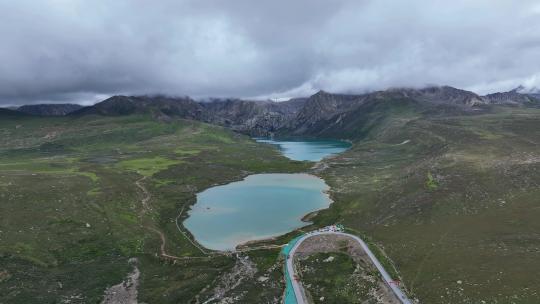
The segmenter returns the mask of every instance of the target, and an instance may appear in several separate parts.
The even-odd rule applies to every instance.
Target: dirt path
[[[143,197],[141,201],[143,208],[142,214],[146,213],[146,211],[151,211],[151,209],[148,203],[151,197],[150,193],[148,191],[144,186],[142,183],[143,181],[147,179],[147,176],[145,176],[135,182],[135,184],[143,193]]]
[[[179,220],[183,214],[185,207],[184,205],[175,219],[175,223],[178,231],[195,247],[203,254],[207,256],[203,257],[180,257],[169,254],[166,250],[166,235],[160,230],[147,224],[143,224],[145,228],[154,232],[159,235],[161,241],[160,248],[160,256],[167,259],[177,260],[198,259],[212,258],[210,256],[223,254],[228,255],[232,252],[218,252],[220,251],[209,252],[206,250],[196,242],[192,240],[180,226]],[[151,195],[150,193],[144,185],[144,181],[149,177],[145,176],[136,181],[135,185],[139,188],[143,195],[141,201],[142,209],[139,215],[141,218],[148,212],[153,210],[150,203]],[[245,252],[257,250],[272,249],[281,248],[286,245],[265,245],[261,246],[236,250],[234,252]]]
[[[272,249],[276,249],[285,247],[287,245],[285,244],[283,245],[264,245],[256,247],[252,247],[240,249],[235,250],[235,252],[242,253],[242,252],[246,252],[258,250]]]
[[[200,252],[206,255],[210,254],[205,250],[197,243],[195,242],[182,230],[178,221],[181,216],[182,215],[185,208],[185,206],[183,206],[180,212],[176,218],[175,221],[176,226],[178,231],[194,246],[199,249]]]
[[[185,209],[184,205],[175,219],[175,223],[178,231],[195,247],[203,254],[208,257],[179,257],[166,253],[166,238],[163,232],[154,227],[147,225],[144,227],[158,234],[161,240],[160,251],[160,255],[165,258],[172,259],[185,259],[208,258],[214,255],[224,254],[228,256],[232,252],[221,252],[217,251],[209,252],[206,250],[196,242],[191,239],[188,235],[181,227],[179,221]],[[149,202],[151,198],[151,194],[146,188],[143,183],[147,178],[147,176],[145,176],[135,182],[135,185],[140,189],[143,194],[143,198],[141,200],[141,204],[144,208],[141,212],[141,217],[148,211],[152,210],[151,206]],[[233,252],[245,252],[257,250],[281,248],[286,245],[264,245],[261,246],[236,250]]]
[[[182,260],[193,259],[208,258],[206,257],[180,257],[169,254],[166,251],[166,238],[164,233],[158,229],[154,227],[147,224],[142,224],[145,228],[154,232],[159,235],[161,241],[160,248],[160,256],[163,258],[175,260]],[[143,183],[147,178],[147,176],[145,176],[135,182],[135,185],[140,189],[143,194],[143,198],[141,200],[141,205],[144,207],[140,213],[141,219],[147,212],[152,210],[151,206],[149,203],[151,196],[150,192],[146,188]],[[186,238],[188,237],[181,231]],[[189,238],[188,240],[193,243]],[[206,254],[202,249],[201,251]]]

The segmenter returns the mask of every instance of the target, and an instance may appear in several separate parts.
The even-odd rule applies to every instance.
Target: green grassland
[[[177,256],[203,256],[200,252],[177,231],[175,220],[181,209],[194,203],[196,193],[210,186],[239,179],[251,173],[266,172],[296,172],[306,170],[308,164],[288,160],[269,147],[258,144],[246,137],[222,128],[192,121],[176,120],[166,123],[157,121],[150,116],[107,117],[89,116],[74,118],[4,118],[0,121],[0,303],[99,303],[107,287],[121,282],[131,268],[128,263],[129,258],[138,257],[141,274],[139,301],[150,303],[190,303],[201,290],[234,265],[233,257],[219,256],[209,259],[195,259],[178,261],[174,263],[159,258],[160,238],[150,227],[165,233],[167,253]],[[151,210],[143,212],[141,201],[143,194],[135,183],[138,179],[149,190]]]
[[[319,213],[314,219],[318,226],[339,222],[367,238],[389,256],[398,270],[409,292],[423,303],[539,303],[540,292],[540,214],[540,113],[538,109],[524,108],[496,107],[476,115],[421,116],[410,120],[389,117],[393,121],[357,140],[352,149],[327,162],[330,167],[321,174],[333,189],[331,194],[335,202],[330,208]]]
[[[107,287],[119,283],[132,270],[127,260],[136,256],[141,273],[138,301],[149,303],[192,303],[210,296],[221,275],[234,268],[235,257],[217,256],[208,259],[177,230],[176,219],[180,211],[194,203],[196,193],[211,186],[237,180],[251,173],[309,171],[312,163],[289,161],[268,145],[260,145],[246,137],[223,128],[186,120],[158,121],[150,116],[132,115],[119,117],[86,116],[73,118],[0,117],[0,303],[99,303]],[[349,231],[363,237],[393,276],[403,281],[409,294],[425,303],[536,303],[540,296],[540,202],[540,109],[497,106],[474,114],[450,110],[443,115],[423,112],[413,103],[380,102],[372,110],[343,123],[348,129],[334,134],[352,139],[353,147],[312,172],[322,176],[331,187],[332,206],[309,217],[315,222],[308,229],[342,222]],[[279,249],[251,251],[247,254],[258,270],[253,279],[242,281],[232,293],[242,294],[244,303],[273,303],[282,295],[283,287]],[[319,274],[305,278],[336,292],[330,293],[339,300],[339,290],[323,280],[328,275],[336,282],[346,279],[352,268],[346,256],[338,256],[339,273],[328,267],[314,270]],[[159,258],[161,238],[153,229],[165,233],[167,253],[180,257],[197,257],[173,262]],[[144,210],[141,201],[144,195],[137,185],[137,180],[148,190],[150,210]],[[282,244],[300,232],[296,231],[261,244]],[[184,212],[179,219],[179,223],[188,215]]]
[[[377,288],[377,280],[379,275],[377,271],[365,271],[365,265],[358,265],[347,253],[339,252],[333,252],[331,253],[317,253],[301,260],[299,266],[302,282],[306,286],[310,297],[313,303],[331,303],[335,304],[344,303],[377,303],[370,291]]]

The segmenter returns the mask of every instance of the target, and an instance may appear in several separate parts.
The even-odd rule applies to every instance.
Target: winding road
[[[319,235],[340,235],[352,238],[358,243],[370,259],[381,275],[384,281],[390,288],[397,298],[404,304],[413,304],[396,284],[363,240],[357,236],[337,231],[313,231],[305,234],[293,240],[287,247],[291,246],[286,252],[286,263],[287,289],[292,288],[292,290],[286,291],[285,304],[307,304],[305,292],[301,284],[297,278],[296,270],[293,262],[295,252],[304,241],[311,237]],[[176,224],[179,231],[196,247],[207,257],[179,257],[167,254],[165,247],[166,242],[165,235],[159,230],[151,226],[145,225],[146,228],[153,231],[159,235],[161,239],[160,255],[165,258],[176,260],[199,258],[207,258],[212,255],[207,252],[191,240],[179,227],[178,220],[181,216],[184,209],[183,207],[176,219]],[[135,182],[136,186],[142,191],[143,197],[141,200],[142,208],[140,216],[144,216],[146,212],[151,210],[149,203],[151,196],[143,183],[146,178],[145,176]],[[274,248],[280,248],[284,245],[264,245],[256,248],[247,248],[243,250],[236,250],[239,252],[254,250]]]
[[[294,294],[295,299],[297,304],[307,304],[305,292],[300,282],[294,278],[297,277],[293,261],[295,252],[302,243],[304,241],[309,238],[317,235],[330,234],[340,235],[349,237],[355,240],[361,246],[381,275],[384,281],[390,288],[399,300],[404,304],[412,304],[411,300],[409,300],[403,291],[397,286],[395,282],[386,271],[382,265],[363,240],[358,237],[357,236],[341,232],[325,231],[316,231],[304,235],[297,239],[293,246],[288,253],[286,257],[286,272],[289,277]],[[285,304],[289,304],[286,297]]]

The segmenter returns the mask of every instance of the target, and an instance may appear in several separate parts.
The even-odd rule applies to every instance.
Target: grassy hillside
[[[236,180],[250,173],[306,171],[311,164],[286,160],[269,146],[256,144],[249,138],[219,127],[175,118],[161,122],[146,114],[115,117],[83,116],[55,118],[38,118],[0,113],[0,286],[0,303],[99,303],[107,287],[120,283],[132,269],[127,260],[137,258],[140,271],[139,301],[150,303],[195,303],[198,297],[206,299],[227,282],[222,276],[243,269],[235,257],[219,256],[207,258],[178,231],[175,221],[180,211],[194,203],[195,193],[211,186]],[[347,137],[354,141],[353,148],[316,169],[330,185],[335,203],[312,218],[317,226],[343,222],[350,231],[365,237],[393,261],[409,291],[424,303],[536,303],[540,293],[540,224],[537,220],[540,216],[540,109],[520,107],[491,107],[473,111],[444,106],[427,106],[414,100],[392,99],[368,103],[332,122],[313,126],[313,135]],[[235,286],[233,294],[242,294],[246,303],[277,302],[283,290],[277,249],[252,251],[248,254],[257,271],[254,277]],[[165,253],[179,257],[196,257],[173,262],[160,257],[161,233],[165,236]],[[280,244],[297,233],[291,233],[274,241]],[[232,283],[237,278],[224,276]]]
[[[172,263],[159,258],[161,240],[157,231],[164,233],[167,253],[176,256],[202,256],[201,252],[187,241],[177,230],[175,220],[181,209],[194,203],[194,194],[212,185],[238,179],[250,173],[299,171],[305,169],[306,164],[287,160],[269,147],[258,145],[248,138],[222,128],[191,121],[175,120],[165,123],[156,121],[149,116],[132,115],[121,117],[36,118],[4,116],[0,120],[0,303],[100,303],[106,287],[120,283],[131,270],[128,260],[133,257],[138,258],[141,277],[138,300],[150,303],[189,303],[207,285],[212,283],[219,274],[232,268],[235,260],[230,257],[184,260]],[[144,210],[141,199],[145,196],[137,181],[149,192],[148,210]]]
[[[327,162],[330,166],[322,174],[333,189],[332,194],[336,202],[330,209],[320,213],[315,219],[319,225],[340,222],[371,239],[387,253],[397,266],[408,289],[424,303],[537,303],[540,296],[540,224],[540,112],[537,108],[491,108],[478,115],[427,115],[423,113],[419,115],[384,115],[384,123],[359,137],[352,149],[340,156]]]

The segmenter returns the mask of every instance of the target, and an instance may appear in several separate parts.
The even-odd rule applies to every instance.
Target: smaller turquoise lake
[[[326,157],[340,153],[350,148],[351,144],[345,141],[333,140],[325,140],[313,139],[313,140],[301,138],[293,139],[280,139],[256,138],[257,142],[273,144],[277,146],[284,156],[294,160],[305,161],[319,161]]]
[[[282,235],[307,224],[300,219],[310,212],[329,207],[331,201],[326,192],[330,189],[321,178],[307,174],[258,174],[248,176],[244,180],[207,189],[197,195],[197,202],[189,212],[189,217],[182,223],[194,236],[197,241],[207,248],[217,250],[232,250],[238,245],[253,240],[257,240]]]

